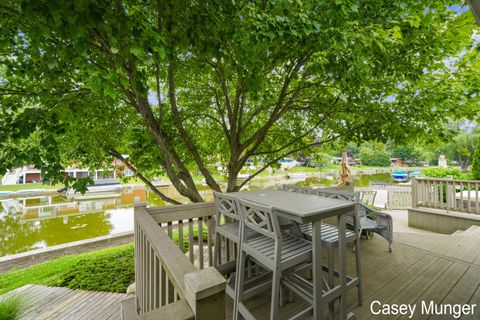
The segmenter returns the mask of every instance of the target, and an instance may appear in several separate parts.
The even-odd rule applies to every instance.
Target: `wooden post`
[[[213,266],[205,269],[194,271],[184,275],[185,287],[185,297],[193,312],[196,320],[225,320],[225,296],[226,280]]]
[[[415,208],[417,207],[417,180],[414,176],[412,179],[412,190],[411,194],[412,198],[412,207]]]

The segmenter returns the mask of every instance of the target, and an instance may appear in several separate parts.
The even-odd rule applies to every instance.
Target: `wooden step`
[[[480,236],[480,226],[477,226],[475,225],[468,228],[468,229],[464,231],[464,235],[472,237]]]

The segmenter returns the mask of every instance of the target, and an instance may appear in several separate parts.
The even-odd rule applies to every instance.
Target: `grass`
[[[52,185],[40,183],[29,183],[25,184],[7,185],[0,185],[0,191],[16,191],[30,189],[58,189],[63,187],[63,184],[58,184]]]
[[[38,284],[50,286],[60,286],[88,290],[118,292],[126,292],[127,286],[134,282],[134,267],[133,244],[129,244],[81,254],[62,257],[22,269],[15,269],[0,275],[0,294],[7,292],[28,284]]]
[[[18,319],[19,316],[21,312],[21,302],[20,298],[16,296],[12,296],[0,301],[0,320],[13,320]]]

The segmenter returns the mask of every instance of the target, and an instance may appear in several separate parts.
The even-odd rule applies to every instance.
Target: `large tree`
[[[0,168],[4,169],[22,163],[35,163],[51,180],[62,179],[62,167],[73,162],[93,166],[129,153],[125,161],[145,181],[156,172],[164,172],[179,192],[193,201],[203,201],[191,175],[199,172],[211,189],[220,191],[220,186],[211,173],[217,162],[223,164],[228,174],[227,191],[234,191],[281,158],[313,146],[318,147],[335,140],[401,140],[424,133],[432,136],[447,117],[455,117],[460,110],[471,110],[478,97],[474,89],[465,89],[463,83],[478,79],[470,65],[476,63],[471,37],[475,22],[470,12],[458,14],[450,1],[318,1],[220,1],[48,0],[3,0],[0,4],[0,48],[2,55],[0,62]],[[241,184],[237,184],[237,176],[248,159],[262,160],[262,167]],[[174,202],[163,194],[163,200]]]

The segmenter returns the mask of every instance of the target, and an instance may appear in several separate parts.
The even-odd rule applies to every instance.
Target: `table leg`
[[[321,320],[323,318],[322,309],[323,305],[322,296],[322,282],[323,280],[322,275],[321,236],[321,221],[318,220],[313,223],[312,230],[312,246],[313,250],[312,255],[312,263],[313,297],[313,319],[317,320]]]
[[[347,306],[346,295],[347,291],[346,262],[346,228],[345,215],[338,215],[339,231],[339,263],[340,297],[340,302],[339,319],[346,319],[347,311]]]

